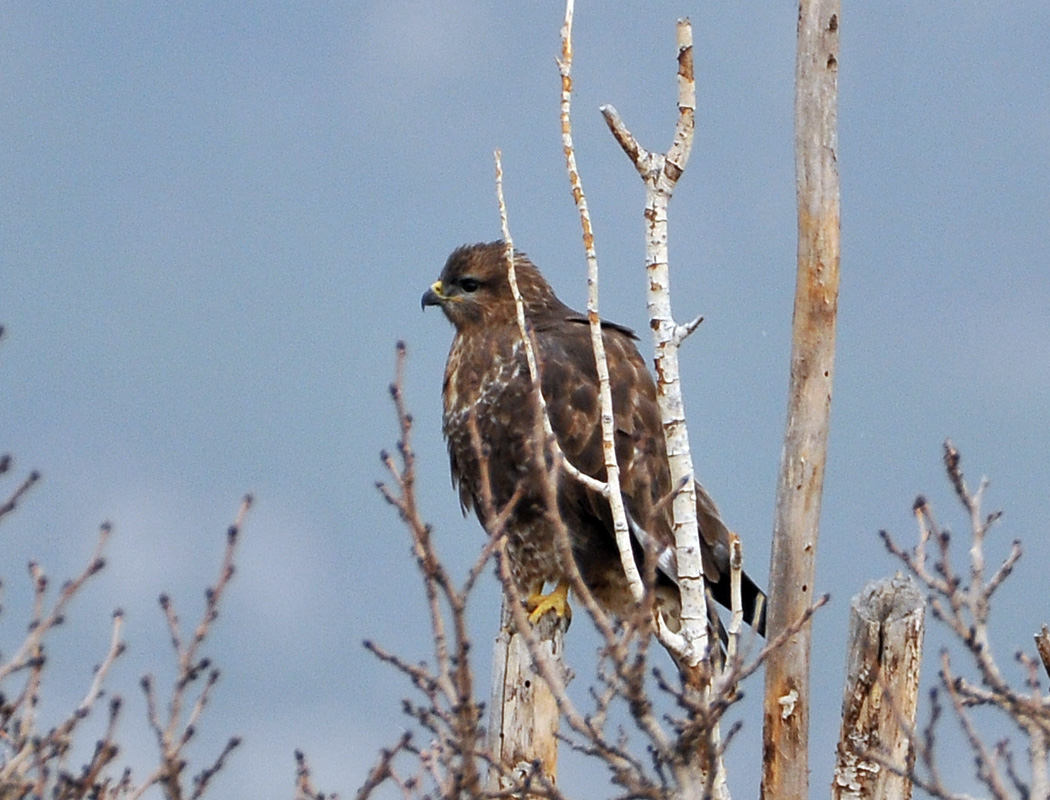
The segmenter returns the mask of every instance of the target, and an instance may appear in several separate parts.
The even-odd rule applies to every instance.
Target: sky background
[[[104,519],[116,527],[107,569],[77,599],[52,641],[42,711],[47,720],[78,703],[107,644],[110,611],[125,608],[128,654],[114,667],[109,687],[127,700],[119,738],[141,774],[154,754],[137,679],[147,671],[166,681],[173,669],[157,595],[169,592],[187,625],[199,615],[242,493],[254,492],[232,583],[207,651],[224,672],[190,754],[199,770],[235,732],[245,740],[216,781],[213,797],[291,797],[295,747],[307,751],[319,788],[352,797],[379,749],[397,739],[407,682],[362,650],[368,637],[414,660],[428,656],[423,597],[403,528],[373,487],[398,433],[388,391],[397,339],[408,342],[406,397],[416,420],[420,507],[458,575],[482,544],[477,521],[460,517],[440,432],[440,381],[452,329],[438,312],[420,313],[419,299],[456,245],[499,237],[491,151],[502,148],[511,231],[569,305],[585,306],[585,268],[577,218],[565,176],[557,116],[560,3],[377,2],[371,3],[4,4],[0,12],[0,378],[0,449],[16,456],[16,475],[0,482],[3,495],[31,468],[44,478],[0,532],[5,593],[0,648],[10,654],[28,619],[26,561],[37,558],[58,583],[82,567]],[[1050,5],[925,2],[846,3],[841,23],[839,158],[842,186],[842,274],[835,390],[816,589],[833,597],[815,621],[811,794],[825,796],[837,737],[849,599],[867,582],[897,569],[876,535],[882,527],[911,543],[915,494],[926,493],[940,519],[961,533],[965,524],[941,468],[941,442],[952,436],[969,477],[990,476],[989,507],[1006,511],[988,551],[996,559],[1019,537],[1026,554],[998,598],[995,641],[1004,667],[1050,615],[1046,576],[1050,517]],[[580,3],[576,13],[574,126],[579,165],[592,212],[602,273],[602,315],[645,332],[641,182],[601,121],[598,105],[612,102],[644,146],[666,150],[675,120],[675,18],[693,17],[699,111],[694,150],[670,207],[671,290],[679,319],[707,318],[680,354],[696,471],[743,539],[749,571],[765,584],[786,397],[796,248],[792,119],[796,7],[792,4]],[[733,789],[743,798],[757,794],[761,681],[753,681],[729,764]],[[499,594],[487,579],[472,611],[484,697]],[[581,693],[595,641],[582,614],[568,636]],[[571,794],[597,796],[594,769],[564,758],[561,783]],[[929,634],[930,655],[944,638]]]

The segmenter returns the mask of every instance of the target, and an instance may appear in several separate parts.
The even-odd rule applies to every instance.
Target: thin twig
[[[7,514],[14,511],[22,497],[40,480],[40,473],[34,469],[12,493],[4,503],[0,504],[0,518],[2,518]],[[0,469],[0,473],[6,472],[9,467],[11,460],[9,456],[5,455],[0,458],[0,465],[4,468]]]
[[[641,603],[644,593],[643,584],[634,556],[623,498],[620,490],[620,472],[615,449],[615,423],[609,374],[599,312],[599,272],[593,232],[587,201],[577,166],[571,126],[572,66],[572,28],[574,9],[574,0],[567,0],[562,32],[562,55],[558,62],[561,79],[561,110],[560,114],[562,141],[572,196],[578,209],[587,264],[587,282],[588,288],[587,313],[596,365],[603,454],[606,477],[606,490],[604,494],[609,501],[616,544],[627,583],[635,602]]]

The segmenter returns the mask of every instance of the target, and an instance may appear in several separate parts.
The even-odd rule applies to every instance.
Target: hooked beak
[[[427,306],[441,305],[443,299],[441,280],[434,283],[423,295],[421,299],[421,307],[424,311]]]

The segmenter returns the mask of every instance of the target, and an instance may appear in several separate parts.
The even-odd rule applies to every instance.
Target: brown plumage
[[[535,608],[545,582],[559,585],[564,600],[565,575],[546,510],[545,473],[535,451],[537,409],[508,279],[503,242],[463,246],[450,255],[438,281],[423,295],[422,305],[438,305],[456,328],[445,371],[443,427],[448,446],[452,474],[464,511],[473,508],[486,528],[478,452],[472,439],[470,421],[472,416],[488,460],[492,508],[501,509],[520,487],[520,495],[506,526],[513,580]],[[640,567],[647,551],[657,559],[657,599],[673,625],[678,609],[670,501],[671,482],[654,382],[635,344],[635,335],[628,328],[602,321],[612,391],[620,481]],[[561,302],[535,266],[520,251],[515,253],[515,272],[527,319],[535,338],[543,392],[553,430],[564,455],[580,471],[600,480],[605,480],[596,371],[587,318]],[[584,580],[597,599],[614,613],[625,614],[633,604],[615,543],[611,513],[606,499],[564,473],[557,480],[557,509],[568,530],[575,560]],[[696,483],[704,575],[715,600],[729,606],[727,530],[710,496]],[[745,618],[764,633],[764,594],[744,575],[743,590]]]

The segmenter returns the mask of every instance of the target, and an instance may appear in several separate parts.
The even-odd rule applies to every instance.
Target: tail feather
[[[645,552],[655,553],[658,573],[677,586],[678,582],[676,553],[673,546],[660,547],[653,536],[641,527],[628,512],[628,523],[633,537]],[[744,620],[760,635],[764,637],[766,633],[766,595],[745,571],[741,576],[741,595]],[[711,596],[724,607],[731,609],[731,583],[727,563],[724,568],[719,568],[717,581],[708,580],[707,585]]]
[[[766,637],[766,595],[745,572],[741,574],[741,589],[742,609],[745,621],[760,635]],[[712,595],[717,602],[727,608],[731,608],[731,583],[728,575],[724,574],[719,576],[719,581],[710,585]]]

